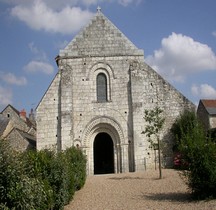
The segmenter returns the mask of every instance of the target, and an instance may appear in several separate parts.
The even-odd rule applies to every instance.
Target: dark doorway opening
[[[114,153],[113,142],[110,136],[106,133],[100,133],[95,137],[94,144],[94,174],[101,174],[114,173]]]

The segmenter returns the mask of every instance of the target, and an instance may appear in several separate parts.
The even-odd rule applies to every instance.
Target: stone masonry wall
[[[26,150],[28,148],[29,144],[30,143],[26,141],[19,133],[16,129],[13,129],[9,134],[7,137],[7,141],[9,142],[11,147],[15,150],[18,151],[22,151],[22,152]]]
[[[163,116],[165,117],[165,121],[163,129],[160,135],[164,146],[162,150],[163,154],[163,161],[165,166],[172,165],[172,138],[170,133],[170,129],[173,123],[178,116],[186,109],[195,111],[195,106],[179,92],[168,83],[149,66],[147,64],[136,61],[132,61],[130,66],[131,76],[132,101],[133,113],[134,146],[135,150],[135,154],[136,170],[143,170],[147,167],[148,168],[154,167],[155,155],[155,151],[149,146],[151,146],[146,135],[141,132],[145,130],[146,123],[144,119],[144,110],[154,109],[156,106],[160,107],[163,111]]]
[[[58,73],[55,77],[47,91],[44,95],[42,99],[37,108],[36,120],[37,122],[37,149],[47,148],[54,147],[60,149],[60,145],[59,140],[61,136],[60,135],[58,131],[58,127],[59,115],[58,111],[59,109],[59,102],[60,102],[59,98],[60,74]]]
[[[124,142],[121,142],[122,150],[125,155],[122,160],[124,164],[123,168],[127,171],[129,166],[128,159],[128,142],[131,141],[132,134],[130,110],[131,102],[128,97],[129,67],[131,59],[143,60],[143,57],[136,57],[132,56],[124,57],[105,57],[104,58],[98,57],[90,58],[70,59],[64,60],[59,63],[59,68],[66,72],[65,73],[66,77],[62,78],[61,82],[63,88],[61,93],[62,97],[62,104],[61,108],[65,107],[66,111],[65,112],[61,111],[63,117],[61,122],[62,124],[62,148],[65,148],[71,145],[76,145],[76,142],[81,142],[81,146],[89,148],[91,143],[84,142],[84,133],[88,125],[96,116],[101,117],[105,116],[118,122],[121,126],[124,137]],[[108,80],[108,86],[109,98],[106,103],[98,103],[96,95],[96,75],[101,72],[106,73]],[[93,154],[89,154],[89,156],[93,156]]]

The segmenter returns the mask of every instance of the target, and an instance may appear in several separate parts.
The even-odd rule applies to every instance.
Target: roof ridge
[[[20,112],[14,107],[10,104],[8,104],[2,111],[1,113],[5,112],[3,111],[7,109],[7,107],[10,107],[19,115]]]

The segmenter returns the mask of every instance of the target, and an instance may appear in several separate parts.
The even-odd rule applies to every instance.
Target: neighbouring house
[[[0,114],[0,138],[9,141],[12,148],[18,151],[23,151],[27,149],[36,149],[36,124],[34,118],[33,110],[31,110],[30,117],[29,119],[26,115],[26,111],[25,110],[21,110],[20,112],[10,105],[8,105]]]
[[[208,131],[208,130],[216,128],[216,99],[212,99],[206,100],[208,99],[203,99],[199,101],[199,103],[197,111],[197,115],[199,119],[200,119],[203,124],[205,130]]]
[[[195,105],[171,85],[153,69],[145,63],[143,50],[137,48],[99,9],[90,22],[60,53],[56,58],[56,62],[58,67],[58,72],[36,108],[37,134],[37,149],[50,148],[56,147],[57,150],[63,150],[68,147],[75,146],[79,147],[87,157],[87,170],[88,174],[112,173],[118,173],[132,171],[139,171],[155,167],[155,150],[152,148],[148,138],[143,132],[147,123],[144,119],[144,111],[153,109],[158,105],[163,111],[163,115],[165,119],[163,130],[160,134],[164,147],[162,154],[163,162],[165,167],[173,165],[173,153],[172,148],[174,144],[170,129],[178,116],[186,110],[193,110],[195,113]]]

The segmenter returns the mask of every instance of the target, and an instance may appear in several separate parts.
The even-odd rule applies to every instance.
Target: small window
[[[101,73],[100,72],[97,76],[97,101],[100,102],[106,102],[107,100],[107,79],[105,74]]]
[[[10,118],[10,114],[8,112],[7,117]]]

